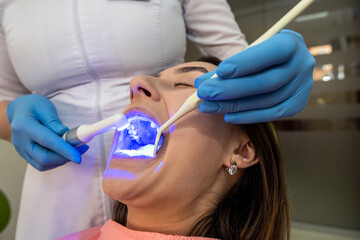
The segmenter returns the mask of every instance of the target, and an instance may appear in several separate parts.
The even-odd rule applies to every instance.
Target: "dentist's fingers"
[[[34,129],[31,125],[38,125],[35,123],[29,125],[29,127],[25,130],[28,136],[33,136],[33,141],[46,148],[55,152],[65,158],[69,160],[79,164],[81,161],[81,156],[80,154],[74,147],[67,143],[59,136],[47,128],[45,127],[36,126]],[[43,137],[46,136],[46,138]],[[35,151],[35,149],[32,150]]]
[[[265,41],[259,44],[249,48],[224,60],[218,67],[216,71],[219,77],[224,79],[240,77],[262,71],[268,68],[285,62],[292,58],[297,49],[299,38],[302,42],[302,36],[299,34],[290,30],[282,30],[277,34]]]
[[[282,87],[272,92],[261,94],[253,95],[246,97],[231,100],[217,101],[204,101],[200,106],[200,111],[208,113],[226,113],[241,112],[251,110],[268,108],[277,105],[286,100],[297,94],[306,95],[310,94],[312,88],[313,82],[309,81],[303,83],[301,79],[312,77],[308,76],[312,72],[303,72],[289,83]],[[304,88],[299,88],[302,84]]]
[[[205,81],[211,78],[216,72],[216,70],[212,70],[214,71],[211,71],[202,75],[195,79],[194,84],[194,85],[197,89],[200,85],[201,84]]]
[[[65,132],[69,130],[68,128],[61,123],[58,116],[55,108],[52,103],[48,101],[44,101],[42,107],[36,107],[33,111],[34,114],[36,119],[40,122],[46,127],[54,132],[58,135],[62,136]]]
[[[75,148],[79,153],[81,155],[85,153],[89,148],[89,146],[85,144],[80,146],[79,146]]]
[[[288,117],[291,117],[302,110],[305,107],[307,100],[303,103],[289,107],[289,105],[294,101],[300,102],[305,101],[301,95],[295,95],[287,100],[279,104],[269,108],[252,110],[241,112],[232,113],[228,113],[224,116],[226,122],[230,123],[239,124],[246,124],[272,121]]]
[[[24,156],[23,156],[30,165],[36,169],[40,171],[45,171],[56,168],[57,167],[61,166],[67,163],[68,161],[57,163],[59,164],[50,164],[44,165],[38,162],[38,160],[33,158],[34,157],[30,156],[31,155],[25,152]]]
[[[35,168],[40,171],[46,171],[63,165],[69,162],[69,160],[64,158],[64,157],[46,148],[45,148],[34,142],[33,141],[31,145],[29,148],[25,148],[25,152],[23,153],[22,154],[21,150],[17,149],[20,155],[25,158],[28,163]],[[83,145],[76,148],[76,150],[81,154],[82,154],[87,151],[89,147],[87,145]]]
[[[263,93],[272,92],[280,88],[290,81],[296,77],[296,73],[290,72],[291,66],[291,61],[288,62],[276,68],[271,68],[261,72],[254,74],[245,76],[240,78],[229,79],[225,79],[227,80],[216,78],[208,80],[204,80],[198,87],[198,94],[199,98],[206,100],[226,100],[243,98],[244,97]]]

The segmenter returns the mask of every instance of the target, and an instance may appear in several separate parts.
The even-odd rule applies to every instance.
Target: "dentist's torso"
[[[16,81],[23,92],[28,91],[46,96],[54,103],[61,121],[70,128],[81,124],[92,123],[120,112],[128,104],[129,89],[128,84],[130,79],[136,75],[145,74],[150,75],[155,74],[166,68],[183,62],[186,48],[186,24],[182,0],[21,0],[1,1],[2,19],[2,28],[10,60],[16,74]],[[23,189],[17,229],[17,239],[51,239],[94,226],[102,224],[111,217],[111,200],[102,192],[101,181],[112,139],[112,133],[94,138],[89,144],[90,148],[83,156],[82,165],[71,163],[46,172],[39,172],[31,167],[27,168]],[[237,28],[233,28],[234,33],[240,34]],[[237,47],[245,47],[238,43]]]

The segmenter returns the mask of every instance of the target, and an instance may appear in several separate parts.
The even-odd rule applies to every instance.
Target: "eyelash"
[[[179,86],[193,87],[193,86],[189,84],[176,82],[174,80],[173,85],[174,87]]]

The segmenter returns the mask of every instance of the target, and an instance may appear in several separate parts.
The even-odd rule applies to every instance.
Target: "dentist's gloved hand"
[[[198,97],[205,100],[200,106],[200,111],[208,113],[227,113],[225,116],[225,121],[231,123],[243,124],[270,121],[293,116],[304,108],[309,97],[313,84],[313,71],[315,64],[315,60],[309,52],[300,34],[289,30],[282,30],[277,34],[262,43],[249,48],[223,61],[216,70],[205,74],[197,78],[195,82],[195,86],[197,90]],[[209,78],[216,72],[219,77],[211,79]]]
[[[87,151],[88,147],[86,144],[76,148],[65,142],[61,137],[68,129],[60,122],[54,106],[45,96],[31,94],[22,96],[10,102],[7,109],[7,113],[11,128],[11,138],[16,150],[27,162],[40,171],[44,171],[58,167],[70,161],[80,164],[81,160],[81,154]]]

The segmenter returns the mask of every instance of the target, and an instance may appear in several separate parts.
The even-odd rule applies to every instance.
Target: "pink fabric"
[[[213,238],[197,237],[190,237],[175,235],[168,235],[157,233],[137,231],[129,229],[109,219],[104,225],[99,226],[82,231],[68,235],[57,240],[116,240],[118,239],[121,240],[218,240]]]

